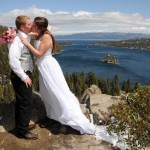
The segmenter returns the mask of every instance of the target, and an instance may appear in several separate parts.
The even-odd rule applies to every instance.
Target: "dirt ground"
[[[113,150],[117,148],[113,148],[112,145],[102,141],[98,140],[93,136],[95,135],[80,135],[79,132],[78,132],[67,126],[63,126],[56,122],[45,128],[40,128],[38,124],[37,124],[35,129],[31,132],[33,132],[37,133],[39,137],[38,140],[29,140],[21,139],[16,136],[16,134],[15,130],[8,132],[0,133],[0,150]]]

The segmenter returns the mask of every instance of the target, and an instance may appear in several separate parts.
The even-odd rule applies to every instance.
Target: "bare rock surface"
[[[37,124],[36,127],[32,132],[34,132],[38,133],[39,137],[39,139],[37,140],[29,140],[21,139],[16,137],[14,131],[8,132],[0,133],[0,150],[111,150],[115,149],[110,144],[100,140],[96,140],[95,136],[93,135],[81,135],[76,131],[71,128],[66,126],[62,126],[58,123],[55,122],[55,123],[46,128],[40,128]],[[66,128],[66,130],[65,130],[61,128]]]
[[[118,104],[119,100],[120,102],[119,96],[114,96],[103,94],[92,94],[94,95],[90,95],[90,108],[92,113],[97,115],[98,119],[98,121],[104,121],[102,122],[106,123],[110,121],[111,114],[110,107],[114,104]]]
[[[40,120],[42,120],[46,115],[46,113],[44,105],[39,94],[35,92],[34,94],[35,102],[34,108],[32,116],[32,122],[36,123],[36,127],[37,128],[32,131],[38,133],[39,137],[39,139],[34,141],[35,140],[29,140],[21,139],[17,137],[14,129],[15,125],[15,120],[14,122],[15,117],[14,112],[15,108],[15,104],[14,102],[10,104],[4,104],[0,105],[0,150],[111,150],[115,149],[111,144],[100,140],[97,140],[94,135],[80,135],[78,131],[75,130],[68,126],[63,126],[59,123],[55,121],[46,128],[40,128],[38,124]],[[107,114],[108,108],[108,107],[118,100],[118,98],[107,95],[102,94],[100,90],[94,85],[84,93],[83,97],[88,99],[89,100],[85,99],[85,102],[89,102],[87,103],[81,104],[81,108],[84,114],[89,118],[89,114],[92,112],[93,113],[97,113],[100,119],[105,116],[98,112],[106,112]],[[88,108],[87,104],[89,104]]]

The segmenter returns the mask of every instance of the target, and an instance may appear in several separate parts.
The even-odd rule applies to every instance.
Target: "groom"
[[[11,73],[11,82],[12,82],[16,97],[15,110],[15,118],[16,128],[18,135],[22,138],[35,140],[38,139],[38,135],[29,131],[34,128],[35,128],[35,124],[29,125],[29,124],[31,117],[33,106],[32,82],[32,75],[33,65],[34,67],[32,56],[27,47],[22,44],[19,38],[19,36],[16,36],[13,42],[14,43],[12,43],[8,45],[9,53],[9,63],[12,70]],[[28,37],[28,33],[32,30],[31,29],[32,24],[30,18],[27,16],[18,16],[15,21],[17,30],[18,30],[18,34],[22,36],[30,41],[30,37]]]

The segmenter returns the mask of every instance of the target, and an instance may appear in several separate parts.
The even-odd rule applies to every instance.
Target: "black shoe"
[[[42,128],[46,128],[46,127],[45,123],[39,123],[39,127]]]
[[[39,127],[41,128],[45,128],[51,125],[50,124],[49,122],[41,122],[43,123],[39,123]]]
[[[48,120],[45,120],[39,123],[39,127],[44,128],[46,128],[50,126],[54,123],[54,120],[50,119],[46,119]]]
[[[23,138],[29,140],[37,140],[38,139],[38,135],[34,133],[31,133],[30,131],[26,132],[28,133],[22,134],[17,135],[21,138]]]
[[[28,130],[32,130],[35,129],[36,125],[35,124],[31,124],[28,126]]]

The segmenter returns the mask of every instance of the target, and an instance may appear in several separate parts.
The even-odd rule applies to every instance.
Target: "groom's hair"
[[[29,19],[29,17],[27,16],[21,15],[17,17],[15,22],[17,30],[18,29],[19,30],[21,26],[21,25],[25,25],[27,19]]]

